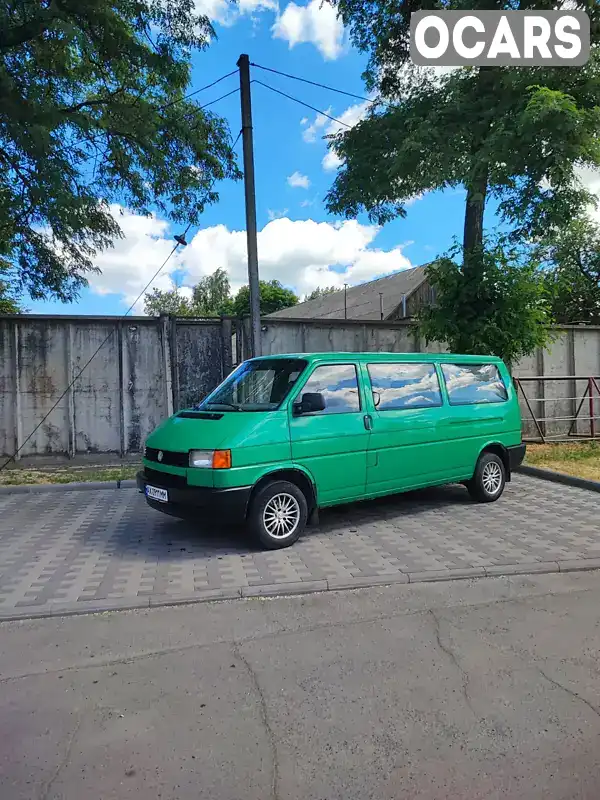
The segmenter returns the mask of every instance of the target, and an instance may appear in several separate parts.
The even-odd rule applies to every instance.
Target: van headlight
[[[189,466],[196,468],[226,469],[231,467],[231,450],[191,450],[189,453]]]

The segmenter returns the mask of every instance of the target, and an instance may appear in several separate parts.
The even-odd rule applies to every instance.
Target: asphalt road
[[[4,800],[150,799],[193,800],[482,800],[487,797],[520,800],[596,800],[600,795],[599,573],[593,572],[376,588],[273,599],[253,598],[190,606],[0,624],[0,797]]]

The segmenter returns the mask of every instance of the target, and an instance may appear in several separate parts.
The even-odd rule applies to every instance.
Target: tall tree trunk
[[[488,183],[487,169],[485,169],[474,178],[467,187],[467,193],[464,224],[463,245],[465,271],[476,272],[481,263],[479,255],[483,244],[483,229],[484,215]]]

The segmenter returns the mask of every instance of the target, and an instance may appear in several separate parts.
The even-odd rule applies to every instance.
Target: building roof
[[[425,280],[425,266],[404,270],[372,281],[348,288],[346,293],[347,319],[381,320],[381,300],[383,300],[383,319],[389,317],[401,303],[404,295],[408,298]],[[271,313],[267,316],[294,319],[324,318],[337,319],[344,319],[344,289],[334,293]]]

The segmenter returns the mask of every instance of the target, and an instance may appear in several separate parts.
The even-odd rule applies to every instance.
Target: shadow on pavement
[[[126,523],[112,543],[114,554],[138,555],[159,560],[175,561],[201,557],[219,559],[228,555],[250,555],[261,550],[244,526],[225,526],[215,519],[181,520],[166,516],[146,506],[142,496],[125,517]],[[320,522],[318,526],[309,526],[302,536],[308,538],[312,535],[326,533],[342,535],[358,525],[394,519],[400,524],[421,513],[435,509],[441,512],[448,511],[455,506],[469,505],[473,503],[463,486],[452,485],[427,489],[324,509],[320,513]]]

